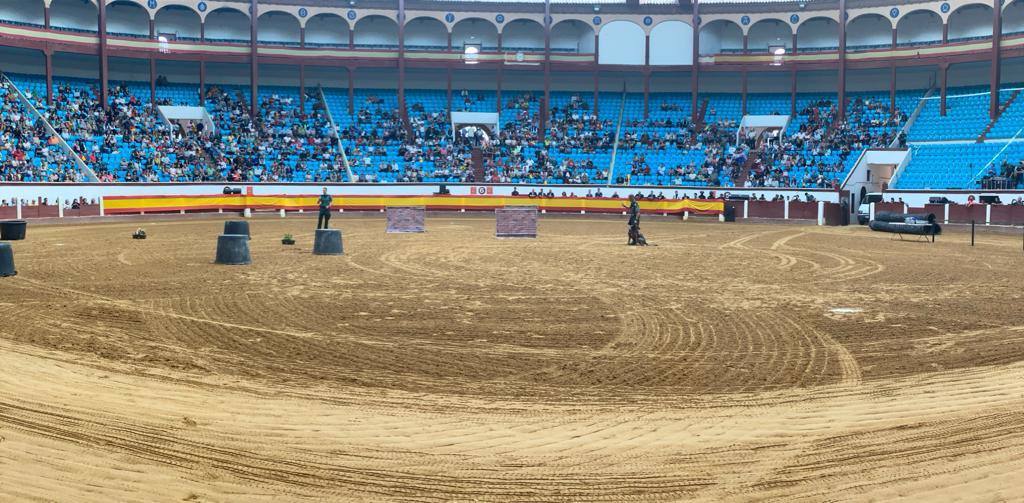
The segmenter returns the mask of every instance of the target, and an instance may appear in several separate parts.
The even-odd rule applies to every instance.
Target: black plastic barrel
[[[14,263],[13,254],[13,249],[9,243],[0,243],[0,277],[6,277],[13,276],[17,274]]]
[[[317,255],[342,255],[343,251],[342,234],[341,230],[335,229],[317,229],[315,236],[313,253]]]
[[[230,221],[225,221],[224,230],[223,234],[228,235],[245,235],[251,239],[249,224],[247,221],[241,221],[234,220]]]
[[[234,265],[243,265],[250,264],[251,260],[249,246],[249,237],[241,234],[223,234],[218,237],[215,263],[219,264]]]
[[[26,235],[27,223],[25,220],[9,220],[7,221],[0,221],[0,240],[10,241],[19,240],[24,240]]]
[[[731,204],[724,204],[724,213],[723,218],[725,222],[736,222],[736,207]]]

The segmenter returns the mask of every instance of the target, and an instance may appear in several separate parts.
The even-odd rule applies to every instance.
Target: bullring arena
[[[211,263],[223,216],[133,218],[31,226],[16,255],[19,275],[0,281],[0,500],[121,501],[278,501],[285,500],[546,501],[953,500],[1014,501],[1024,498],[1024,348],[1019,316],[1020,235],[985,232],[971,248],[968,233],[955,229],[933,244],[901,242],[863,228],[649,217],[643,230],[655,247],[625,247],[623,219],[610,216],[543,216],[535,240],[495,240],[493,215],[430,212],[423,234],[385,234],[381,215],[348,213],[334,217],[345,238],[345,256],[312,256],[312,220],[295,215],[252,219],[251,266],[222,266]],[[292,232],[298,245],[284,248],[277,238]],[[150,234],[147,240],[127,239],[141,225]]]

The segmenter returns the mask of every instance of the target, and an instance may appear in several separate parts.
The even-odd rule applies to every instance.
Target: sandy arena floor
[[[648,219],[643,229],[655,248],[626,248],[622,221],[577,218],[544,219],[537,240],[496,240],[491,217],[429,216],[425,235],[385,235],[380,215],[334,218],[345,233],[345,257],[311,256],[312,219],[253,220],[252,266],[212,265],[219,220],[147,221],[148,241],[128,239],[138,222],[29,227],[29,240],[14,243],[19,275],[0,282],[0,500],[88,501],[479,500],[495,501],[686,500],[827,500],[1024,501],[1024,323],[1021,319],[1024,264],[1020,235],[986,234],[973,249],[962,232],[940,237],[938,244],[896,242],[866,229]],[[299,246],[285,248],[278,241],[286,231],[295,234]]]

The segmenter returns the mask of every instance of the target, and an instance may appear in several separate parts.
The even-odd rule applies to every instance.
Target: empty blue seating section
[[[1017,165],[1024,157],[1024,142],[955,143],[946,143],[914,145],[911,150],[912,156],[911,160],[897,179],[894,188],[905,189],[932,189],[939,190],[948,189],[979,188],[978,180],[993,170],[997,175],[1003,162]]]
[[[783,94],[768,94],[750,93],[747,99],[747,113],[751,115],[789,115],[790,111],[790,96]]]
[[[910,130],[908,137],[910,141],[964,140],[975,139],[983,132],[989,122],[989,94],[987,88],[971,87],[967,88],[952,88],[947,91],[947,108],[945,116],[941,116],[940,98],[934,95],[924,100],[925,104],[920,115]]]
[[[1005,109],[986,136],[986,138],[993,139],[1002,139],[1015,137],[1024,126],[1024,96],[1017,95],[1012,103]],[[1005,89],[1000,92],[1000,103],[1004,104],[1014,96],[1016,91]],[[1024,137],[1024,132],[1021,132],[1020,136]]]
[[[199,89],[197,85],[183,84],[166,84],[156,86],[156,97],[159,103],[172,105],[191,106],[199,106]],[[145,94],[148,95],[148,87]]]

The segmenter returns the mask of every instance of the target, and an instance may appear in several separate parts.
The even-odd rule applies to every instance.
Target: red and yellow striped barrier
[[[390,206],[422,206],[429,210],[489,210],[512,206],[532,206],[551,212],[569,212],[618,213],[624,211],[625,199],[591,198],[531,198],[524,196],[504,196],[492,195],[470,196],[433,195],[417,196],[384,195],[380,196],[360,195],[355,196],[337,195],[331,208],[350,210],[377,210]],[[103,198],[105,212],[109,214],[176,212],[182,211],[241,210],[248,208],[256,210],[311,210],[317,208],[317,195],[215,195],[203,196],[169,195],[165,196],[107,196]],[[715,199],[703,200],[672,200],[640,201],[641,210],[645,213],[681,214],[687,212],[698,214],[716,215],[724,212],[724,201]]]

